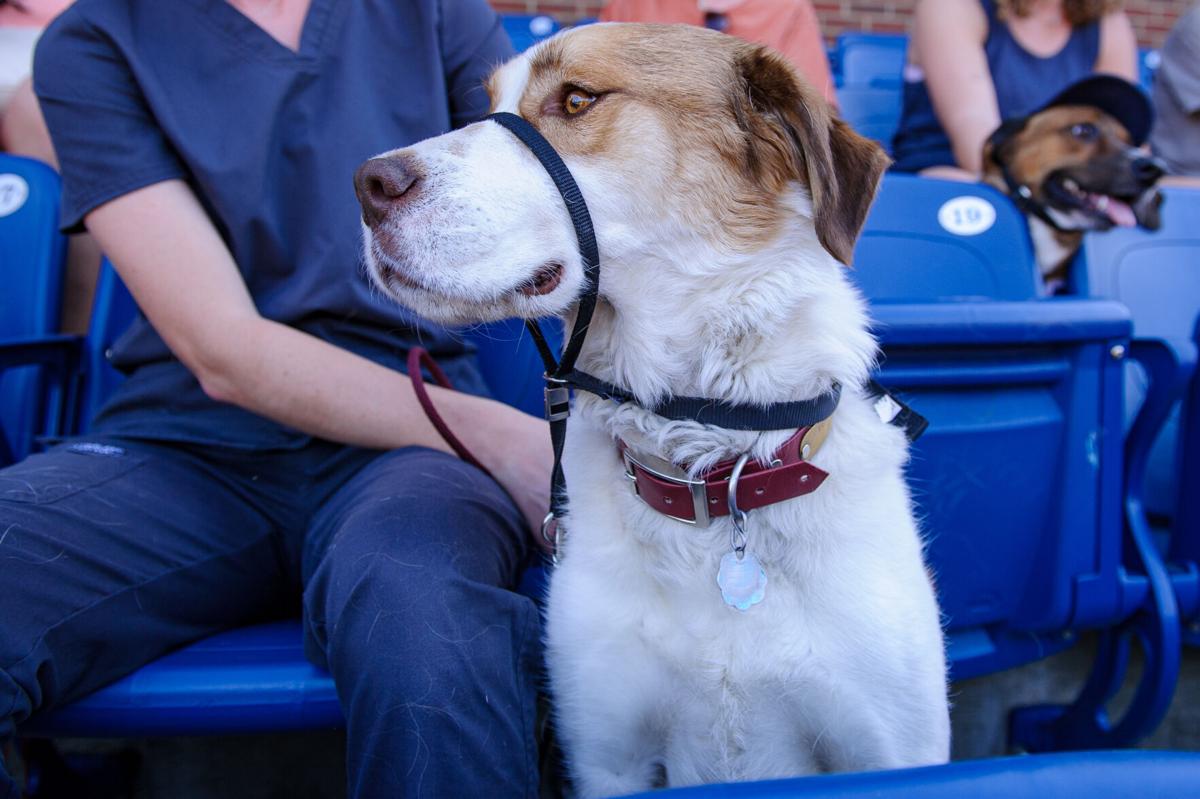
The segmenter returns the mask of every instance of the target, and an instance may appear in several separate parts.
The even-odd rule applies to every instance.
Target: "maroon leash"
[[[495,479],[492,474],[453,433],[437,411],[426,389],[421,367],[427,368],[436,385],[446,389],[453,390],[452,382],[428,352],[422,347],[412,347],[409,352],[407,360],[407,370],[417,399],[426,416],[442,438],[460,458]]]

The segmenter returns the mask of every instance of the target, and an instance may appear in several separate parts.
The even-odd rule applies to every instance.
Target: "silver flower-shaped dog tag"
[[[730,551],[721,558],[717,579],[724,601],[730,606],[744,612],[764,599],[767,580],[765,572],[755,555],[750,552],[744,552],[740,559],[736,552]]]

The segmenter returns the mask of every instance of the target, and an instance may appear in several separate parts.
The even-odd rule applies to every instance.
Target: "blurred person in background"
[[[753,42],[771,47],[787,57],[805,79],[822,93],[826,100],[836,105],[836,98],[827,55],[820,29],[820,24],[810,0],[610,0],[601,13],[600,20],[605,22],[680,23],[704,26]]]
[[[977,180],[981,174],[983,144],[1004,119],[1028,115],[1070,85],[1093,73],[1113,74],[1135,83],[1139,80],[1136,36],[1119,0],[918,0],[905,72],[902,118],[893,142],[894,170],[952,179]]]
[[[1179,19],[1161,48],[1161,64],[1155,78],[1153,97],[1157,112],[1157,121],[1151,136],[1151,144],[1155,153],[1166,161],[1172,175],[1189,177],[1188,185],[1200,186],[1200,3],[1196,3]]]

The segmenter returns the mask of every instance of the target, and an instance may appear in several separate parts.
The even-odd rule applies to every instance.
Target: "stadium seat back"
[[[1006,197],[987,186],[928,179],[909,175],[887,174],[857,244],[851,275],[871,302],[881,302],[962,299],[1024,300],[1038,296],[1039,279],[1025,220]]]
[[[984,301],[879,304],[872,308],[884,353],[878,379],[929,420],[928,431],[913,447],[908,476],[950,636],[949,652],[956,679],[985,673],[1042,657],[1068,644],[1061,631],[1114,622],[1121,614],[1120,438],[1120,364],[1110,356],[1110,347],[1125,340],[1129,321],[1117,303],[1066,300]]]
[[[1159,339],[1187,358],[1196,359],[1195,333],[1200,306],[1200,191],[1188,189],[1165,189],[1161,229],[1152,232],[1137,228],[1122,228],[1087,236],[1074,270],[1075,290],[1084,295],[1118,300],[1130,308],[1136,338]],[[1147,470],[1145,492],[1146,509],[1160,517],[1171,518],[1183,513],[1180,502],[1196,502],[1193,491],[1181,491],[1180,475],[1185,460],[1195,465],[1200,453],[1186,451],[1182,446],[1189,424],[1194,428],[1199,422],[1200,408],[1185,400],[1176,405],[1154,444]],[[1132,363],[1128,370],[1126,384],[1127,415],[1131,416],[1140,405],[1146,388],[1144,374]],[[1197,519],[1194,509],[1187,516]]]
[[[58,231],[60,184],[58,176],[50,167],[38,161],[0,153],[0,272],[4,277],[4,289],[0,293],[0,341],[58,333],[65,261],[65,237]],[[15,458],[19,459],[29,452],[36,431],[40,429],[43,394],[38,367],[12,369],[0,376],[0,428]]]
[[[892,88],[898,91],[901,84],[908,43],[908,37],[902,34],[856,33],[845,33],[837,38],[837,62],[842,87],[858,87]]]
[[[1148,92],[1152,89],[1159,69],[1161,65],[1161,53],[1155,49],[1144,48],[1139,50],[1138,56],[1139,76],[1139,82],[1142,88]]]
[[[1032,660],[1067,645],[1060,632],[1075,625],[1098,626],[1120,615],[1120,438],[1102,432],[1120,428],[1120,365],[1108,351],[1128,335],[1127,313],[1115,302],[1039,299],[1040,279],[1024,219],[1005,196],[987,186],[888,174],[867,220],[849,273],[867,295],[883,348],[880,382],[901,392],[931,425],[914,447],[908,474],[918,516],[929,539],[929,553],[950,635],[949,651],[956,677],[972,676]]]
[[[1075,265],[1077,292],[1090,296],[1119,300],[1129,307],[1133,318],[1135,337],[1162,339],[1179,348],[1190,348],[1197,315],[1200,310],[1200,190],[1167,188],[1163,191],[1162,224],[1158,231],[1148,231],[1141,228],[1119,228],[1086,236],[1081,254]]]
[[[100,270],[84,354],[87,372],[81,399],[78,426],[81,433],[87,430],[94,415],[125,377],[109,363],[108,354],[121,336],[127,331],[139,312],[136,303],[110,263],[105,259]]]
[[[522,52],[538,42],[548,38],[558,32],[560,26],[554,18],[546,15],[526,15],[506,14],[500,16],[503,26],[517,52]]]
[[[902,96],[899,88],[884,88],[869,86],[846,86],[836,90],[841,115],[856,132],[879,143],[886,151],[891,152],[892,140],[899,124],[902,107]]]
[[[468,330],[467,337],[477,348],[480,367],[490,391],[495,398],[534,416],[543,417],[545,408],[543,372],[544,368],[534,344],[522,321],[512,319],[473,327]],[[541,320],[541,328],[556,355],[561,351],[563,332],[561,322],[554,320]]]

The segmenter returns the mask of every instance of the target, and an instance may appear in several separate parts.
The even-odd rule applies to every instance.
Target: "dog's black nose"
[[[362,164],[355,173],[354,180],[356,194],[362,208],[364,222],[373,228],[385,219],[388,213],[412,188],[418,179],[418,175],[406,158],[400,157],[372,158]]]
[[[1166,173],[1166,165],[1160,158],[1147,156],[1140,156],[1133,161],[1131,167],[1133,175],[1142,186],[1149,186],[1153,184]]]

